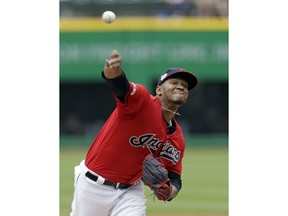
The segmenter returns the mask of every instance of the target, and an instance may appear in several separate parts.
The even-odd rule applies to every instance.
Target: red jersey
[[[166,124],[163,118],[161,104],[157,97],[150,95],[149,91],[144,86],[130,82],[130,89],[126,94],[124,103],[115,97],[117,106],[108,119],[100,131],[90,148],[85,159],[85,164],[89,169],[110,181],[114,182],[129,183],[133,183],[137,181],[141,178],[142,164],[146,156],[151,153],[161,161],[168,171],[171,171],[180,175],[182,170],[182,160],[184,152],[185,143],[182,131],[175,119],[176,129],[173,134],[167,134]]]

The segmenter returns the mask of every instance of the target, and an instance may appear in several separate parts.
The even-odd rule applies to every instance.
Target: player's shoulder
[[[132,96],[136,94],[147,94],[145,95],[149,94],[150,96],[150,93],[147,88],[143,85],[138,83],[130,82],[130,95],[132,95]]]

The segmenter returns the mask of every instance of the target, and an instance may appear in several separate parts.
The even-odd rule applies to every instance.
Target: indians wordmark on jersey
[[[171,161],[175,164],[179,161],[181,153],[181,152],[172,145],[169,140],[166,140],[164,144],[162,146],[161,145],[163,141],[154,136],[157,135],[152,133],[150,134],[145,134],[138,136],[140,137],[135,136],[131,136],[129,140],[129,143],[134,147],[143,147],[143,148],[147,147],[152,154],[160,148],[161,146],[162,147],[160,154],[158,155],[159,159],[161,157]]]

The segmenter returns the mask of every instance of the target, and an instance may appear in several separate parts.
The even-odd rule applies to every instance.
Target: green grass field
[[[146,187],[146,195],[149,196],[147,202],[147,216],[173,215],[182,216],[180,215],[203,216],[228,216],[228,149],[224,147],[219,148],[190,148],[192,147],[186,149],[185,156],[183,160],[182,188],[179,194],[173,201],[165,203],[161,202],[149,195],[152,193],[149,188]],[[87,149],[76,149],[62,148],[60,151],[60,216],[68,216],[70,211],[70,207],[73,196],[73,184],[74,166],[79,164],[79,163],[85,156]]]

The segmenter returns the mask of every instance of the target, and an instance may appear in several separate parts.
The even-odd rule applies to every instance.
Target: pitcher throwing
[[[191,73],[181,68],[170,68],[161,75],[155,90],[156,96],[151,95],[144,86],[129,81],[121,67],[121,57],[118,51],[113,50],[102,71],[102,75],[113,92],[116,103],[116,107],[96,137],[85,157],[79,166],[75,167],[74,195],[71,216],[146,216],[146,198],[144,194],[144,183],[149,186],[160,200],[169,201],[176,197],[182,186],[181,176],[182,168],[182,162],[185,146],[185,140],[180,126],[174,118],[177,113],[178,108],[184,104],[188,98],[189,93],[197,84],[197,78]],[[157,179],[151,179],[154,173],[160,170],[164,176],[159,184]],[[156,187],[149,185],[151,181],[156,181]]]

